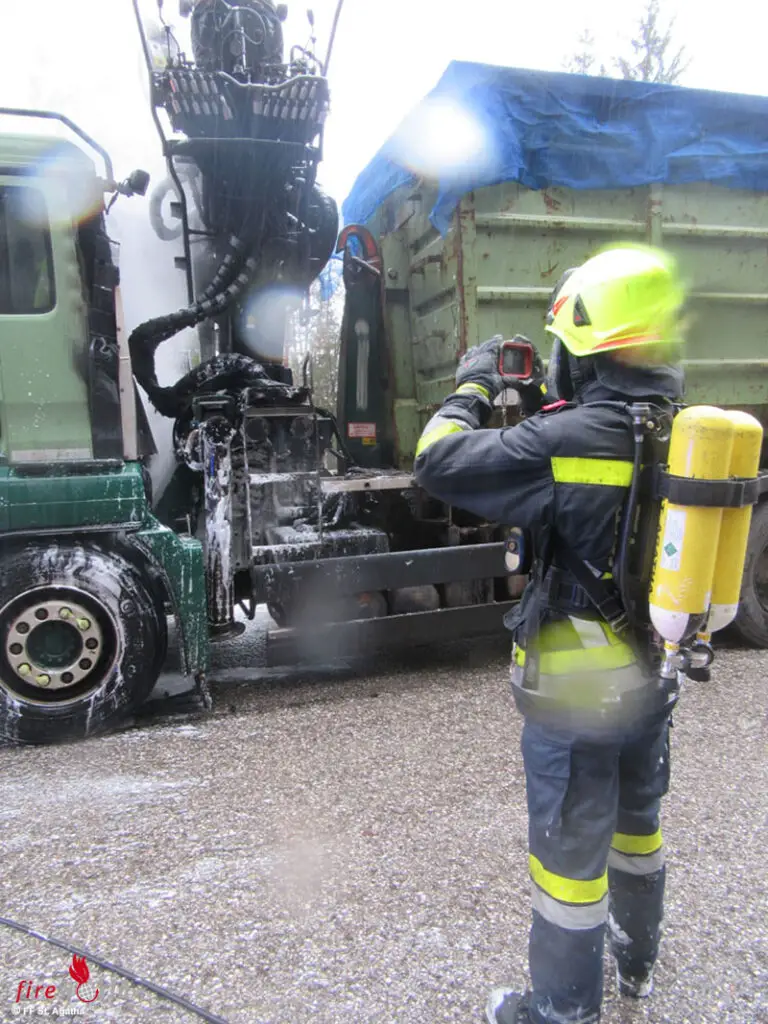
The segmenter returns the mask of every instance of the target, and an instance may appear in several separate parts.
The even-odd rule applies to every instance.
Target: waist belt
[[[578,613],[593,607],[590,597],[570,572],[553,567],[548,572],[542,583],[541,592],[541,600],[544,607],[567,614]]]
[[[558,557],[564,561],[570,574],[576,579],[588,597],[591,604],[616,634],[620,635],[626,632],[629,624],[627,614],[623,606],[620,594],[613,580],[596,577],[586,563],[573,554],[567,547],[561,545],[558,549]]]

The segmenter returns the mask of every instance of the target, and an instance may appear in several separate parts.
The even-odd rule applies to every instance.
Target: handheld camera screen
[[[501,350],[500,365],[499,369],[502,377],[517,379],[525,379],[531,376],[533,365],[533,353],[531,347],[525,343],[508,341],[503,343]]]

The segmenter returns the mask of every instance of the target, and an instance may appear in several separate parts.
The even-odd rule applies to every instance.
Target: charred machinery
[[[180,240],[183,251],[176,264],[187,274],[189,306],[138,326],[129,340],[134,374],[158,412],[174,419],[174,445],[179,467],[161,515],[170,525],[187,524],[204,545],[209,624],[213,637],[236,631],[233,611],[238,602],[249,615],[264,601],[278,624],[302,630],[321,621],[359,620],[476,602],[476,584],[448,584],[447,599],[430,580],[453,577],[450,567],[425,572],[431,582],[408,586],[405,552],[418,547],[451,547],[472,539],[489,540],[494,528],[465,527],[431,516],[428,500],[417,492],[408,473],[394,472],[381,301],[381,271],[375,245],[366,232],[348,228],[338,241],[337,205],[316,184],[330,94],[323,64],[310,49],[294,46],[286,56],[282,31],[286,10],[268,0],[193,0],[180,8],[188,18],[190,54],[185,52],[173,31],[162,23],[152,38],[143,31],[155,116],[170,174],[152,195],[152,222],[159,237]],[[339,417],[313,403],[310,358],[298,382],[283,362],[289,299],[305,294],[336,248],[343,252],[347,302],[339,375],[342,389],[354,378],[354,403],[340,402]],[[153,366],[156,348],[189,326],[199,329],[202,362],[178,381],[161,387]],[[365,558],[373,558],[377,571],[364,575]]]
[[[192,510],[206,548],[211,626],[217,631],[231,631],[233,600],[249,594],[253,548],[269,561],[274,547],[298,540],[304,553],[380,550],[381,538],[367,530],[342,527],[337,498],[330,502],[318,491],[318,477],[329,452],[343,460],[343,444],[334,446],[334,418],[313,405],[307,379],[296,385],[283,362],[286,322],[292,299],[304,295],[333,252],[338,229],[337,205],[316,184],[330,94],[322,65],[310,50],[294,46],[286,56],[281,26],[287,11],[268,0],[198,0],[181,6],[189,21],[191,54],[184,53],[169,27],[145,41],[156,119],[170,173],[152,197],[152,222],[160,238],[181,238],[183,254],[176,264],[186,272],[189,306],[138,326],[129,339],[134,374],[158,412],[174,419],[175,451],[182,468],[172,493],[180,495],[180,517]],[[153,360],[158,346],[189,326],[199,329],[202,362],[170,386],[159,385]],[[276,599],[269,601],[278,616],[283,605]]]
[[[149,192],[149,218],[186,286],[186,302],[126,332],[117,251],[107,216],[117,197],[146,193],[150,180],[141,170],[118,182],[106,151],[64,116],[47,111],[5,110],[3,114],[37,119],[38,135],[10,129],[0,133],[0,741],[34,744],[81,737],[109,727],[146,701],[166,665],[169,617],[174,619],[185,706],[209,706],[210,641],[236,634],[243,618],[265,603],[276,622],[267,646],[270,661],[387,650],[391,645],[497,630],[510,595],[503,558],[502,528],[434,503],[415,486],[392,406],[399,367],[386,338],[384,263],[375,240],[364,227],[349,224],[338,238],[338,209],[317,183],[329,97],[326,65],[309,46],[286,49],[283,36],[285,9],[267,0],[182,0],[177,30],[164,21],[169,4],[155,1],[156,28],[141,18],[154,0],[133,0],[168,174]],[[338,409],[319,408],[313,398],[311,358],[295,380],[283,357],[288,319],[336,249],[342,255],[346,300],[340,340]],[[178,379],[165,379],[155,366],[159,347],[187,350],[191,330],[200,356]],[[171,454],[174,470],[168,485],[153,495],[153,459]],[[55,119],[78,140],[64,143],[48,126]]]

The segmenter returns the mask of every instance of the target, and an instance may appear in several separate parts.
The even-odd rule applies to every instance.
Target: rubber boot
[[[648,998],[653,992],[653,967],[642,969],[636,973],[623,973],[617,963],[616,968],[617,987],[620,995],[630,998],[637,999]]]
[[[508,988],[498,988],[491,991],[485,1013],[487,1024],[531,1024],[528,1008],[529,1004],[525,995]]]

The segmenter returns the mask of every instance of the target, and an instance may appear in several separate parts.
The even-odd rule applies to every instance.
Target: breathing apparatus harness
[[[653,663],[652,631],[647,609],[638,608],[637,586],[632,587],[629,570],[630,554],[641,497],[645,508],[653,496],[653,476],[643,465],[651,460],[646,441],[652,435],[663,438],[674,413],[671,403],[667,406],[613,401],[595,403],[617,409],[631,417],[633,425],[634,447],[632,479],[621,517],[612,577],[605,577],[588,562],[579,558],[559,536],[554,523],[546,523],[538,533],[538,542],[531,554],[531,581],[519,607],[506,624],[514,631],[521,626],[519,642],[527,654],[533,650],[535,638],[546,612],[578,616],[591,611],[611,629],[614,634],[630,646],[640,664],[650,669]],[[520,553],[526,544],[521,531],[512,531],[512,543]],[[564,403],[560,408],[572,407],[572,403]]]
[[[737,611],[752,508],[768,490],[768,472],[758,472],[763,429],[750,414],[670,402],[664,404],[603,402],[621,409],[632,419],[634,447],[632,478],[621,515],[612,578],[603,576],[561,541],[553,524],[545,524],[535,552],[529,594],[511,623],[522,625],[520,644],[528,652],[545,611],[578,615],[589,608],[632,650],[640,666],[670,688],[687,678],[707,681],[714,656],[710,634],[730,623]],[[696,458],[708,460],[715,428],[720,430],[722,479],[703,478],[697,471]],[[681,566],[679,555],[686,544],[696,551],[691,561]],[[674,515],[674,540],[667,540]],[[687,458],[679,458],[684,443]]]

